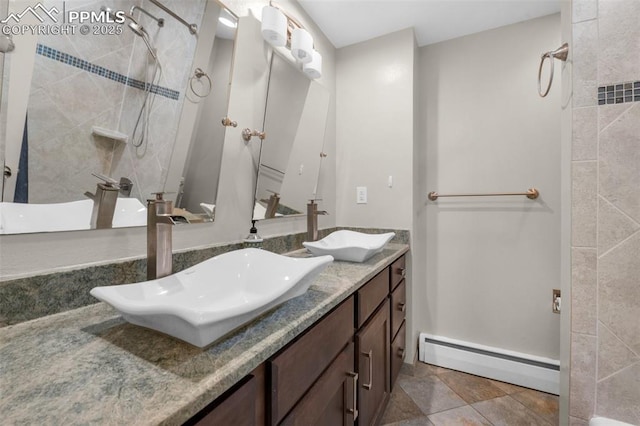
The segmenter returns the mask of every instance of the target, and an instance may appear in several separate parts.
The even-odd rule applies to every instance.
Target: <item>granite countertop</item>
[[[0,416],[5,424],[149,424],[180,425],[195,414],[305,330],[393,261],[409,250],[408,245],[390,243],[384,250],[364,263],[335,262],[327,267],[305,294],[288,302],[204,350],[152,330],[129,324],[109,305],[100,303],[18,324],[0,329]],[[299,256],[305,252],[301,250],[290,254]]]

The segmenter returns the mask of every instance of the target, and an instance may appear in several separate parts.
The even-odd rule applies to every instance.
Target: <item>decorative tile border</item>
[[[137,89],[143,90],[147,87],[145,82],[125,76],[125,75],[118,73],[76,57],[41,44],[37,44],[37,48],[36,53],[51,59],[73,66],[116,82],[124,84]],[[151,92],[177,101],[181,92],[156,85],[151,85]]]
[[[640,102],[640,81],[633,82],[627,82],[598,87],[598,105],[613,104],[632,102]]]

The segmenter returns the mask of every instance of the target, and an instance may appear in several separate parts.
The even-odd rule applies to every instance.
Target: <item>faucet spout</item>
[[[147,279],[153,279],[160,278],[172,274],[172,226],[176,223],[171,216],[173,209],[171,200],[163,200],[163,193],[156,193],[156,198],[152,200],[147,200]]]
[[[112,224],[118,195],[120,188],[117,182],[105,176],[97,174],[92,174],[105,182],[97,184],[96,194],[85,192],[85,196],[94,201],[91,220],[91,229],[107,229],[112,228]]]
[[[318,215],[328,215],[328,212],[323,210],[318,210],[318,205],[314,200],[310,200],[307,206],[307,241],[316,241],[318,238]]]

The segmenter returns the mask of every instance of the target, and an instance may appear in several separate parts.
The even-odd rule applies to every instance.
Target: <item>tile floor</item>
[[[513,426],[546,426],[559,424],[557,396],[444,368],[418,362],[414,368],[404,364],[393,391],[380,425],[397,426],[463,426],[480,425]]]

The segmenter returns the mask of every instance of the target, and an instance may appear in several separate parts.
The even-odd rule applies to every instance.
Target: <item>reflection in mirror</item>
[[[215,209],[226,125],[222,119],[227,114],[234,50],[234,43],[238,21],[227,9],[223,8],[210,0],[206,7],[204,23],[213,20],[217,24],[212,44],[200,41],[196,49],[196,59],[207,67],[197,68],[189,81],[186,102],[197,105],[195,114],[187,106],[183,109],[181,125],[185,125],[193,131],[186,151],[180,144],[181,140],[177,140],[170,167],[176,170],[170,170],[165,187],[168,192],[177,192],[175,206],[186,212],[189,217],[199,216],[207,220],[213,220],[215,216]],[[201,31],[211,30],[205,27]]]
[[[172,17],[148,1],[114,0],[89,2],[72,0],[65,2],[66,12],[77,11],[118,14],[122,12],[132,16],[120,24],[97,26],[99,33],[81,34],[28,34],[14,36],[16,47],[3,71],[3,83],[14,77],[2,92],[1,122],[7,122],[1,139],[7,143],[2,151],[7,165],[14,171],[2,187],[3,201],[8,203],[0,208],[0,233],[34,232],[51,230],[25,227],[13,230],[1,211],[11,209],[10,203],[56,204],[67,211],[88,202],[95,207],[95,200],[103,182],[91,174],[103,175],[120,187],[118,199],[131,198],[131,202],[117,202],[113,226],[139,226],[141,221],[115,220],[120,205],[136,203],[138,214],[145,210],[145,202],[152,192],[163,191],[169,172],[183,109],[187,103],[197,103],[196,113],[206,118],[200,121],[212,121],[208,114],[218,114],[225,109],[229,83],[229,61],[226,73],[212,70],[210,58],[216,55],[213,39],[218,18],[222,13],[228,19],[234,19],[216,0],[197,0],[186,2],[171,2],[170,8],[186,21],[196,23],[201,30],[196,36]],[[195,62],[199,44],[208,44],[208,56],[200,62]],[[83,217],[65,229],[89,229],[92,225]],[[219,39],[231,43],[235,30],[231,29]],[[9,4],[9,12],[20,12],[21,1]],[[219,103],[214,110],[208,112],[206,105],[213,103],[213,98]],[[201,216],[184,213],[188,218],[203,221]],[[42,1],[43,7],[53,7],[54,1]],[[181,175],[185,167],[185,155],[179,168]],[[205,28],[214,28],[207,40]],[[194,77],[195,68],[201,68],[203,73]],[[206,200],[216,202],[214,192]],[[81,214],[79,210],[74,210],[70,217]],[[205,91],[210,78],[210,94]],[[168,190],[179,190],[177,185]],[[222,77],[216,82],[214,75]]]
[[[291,63],[275,52],[272,57],[264,125],[266,137],[262,142],[256,189],[256,197],[253,219],[265,219],[305,213],[307,200],[317,198],[316,191],[329,104],[329,92],[316,81],[311,81]]]

